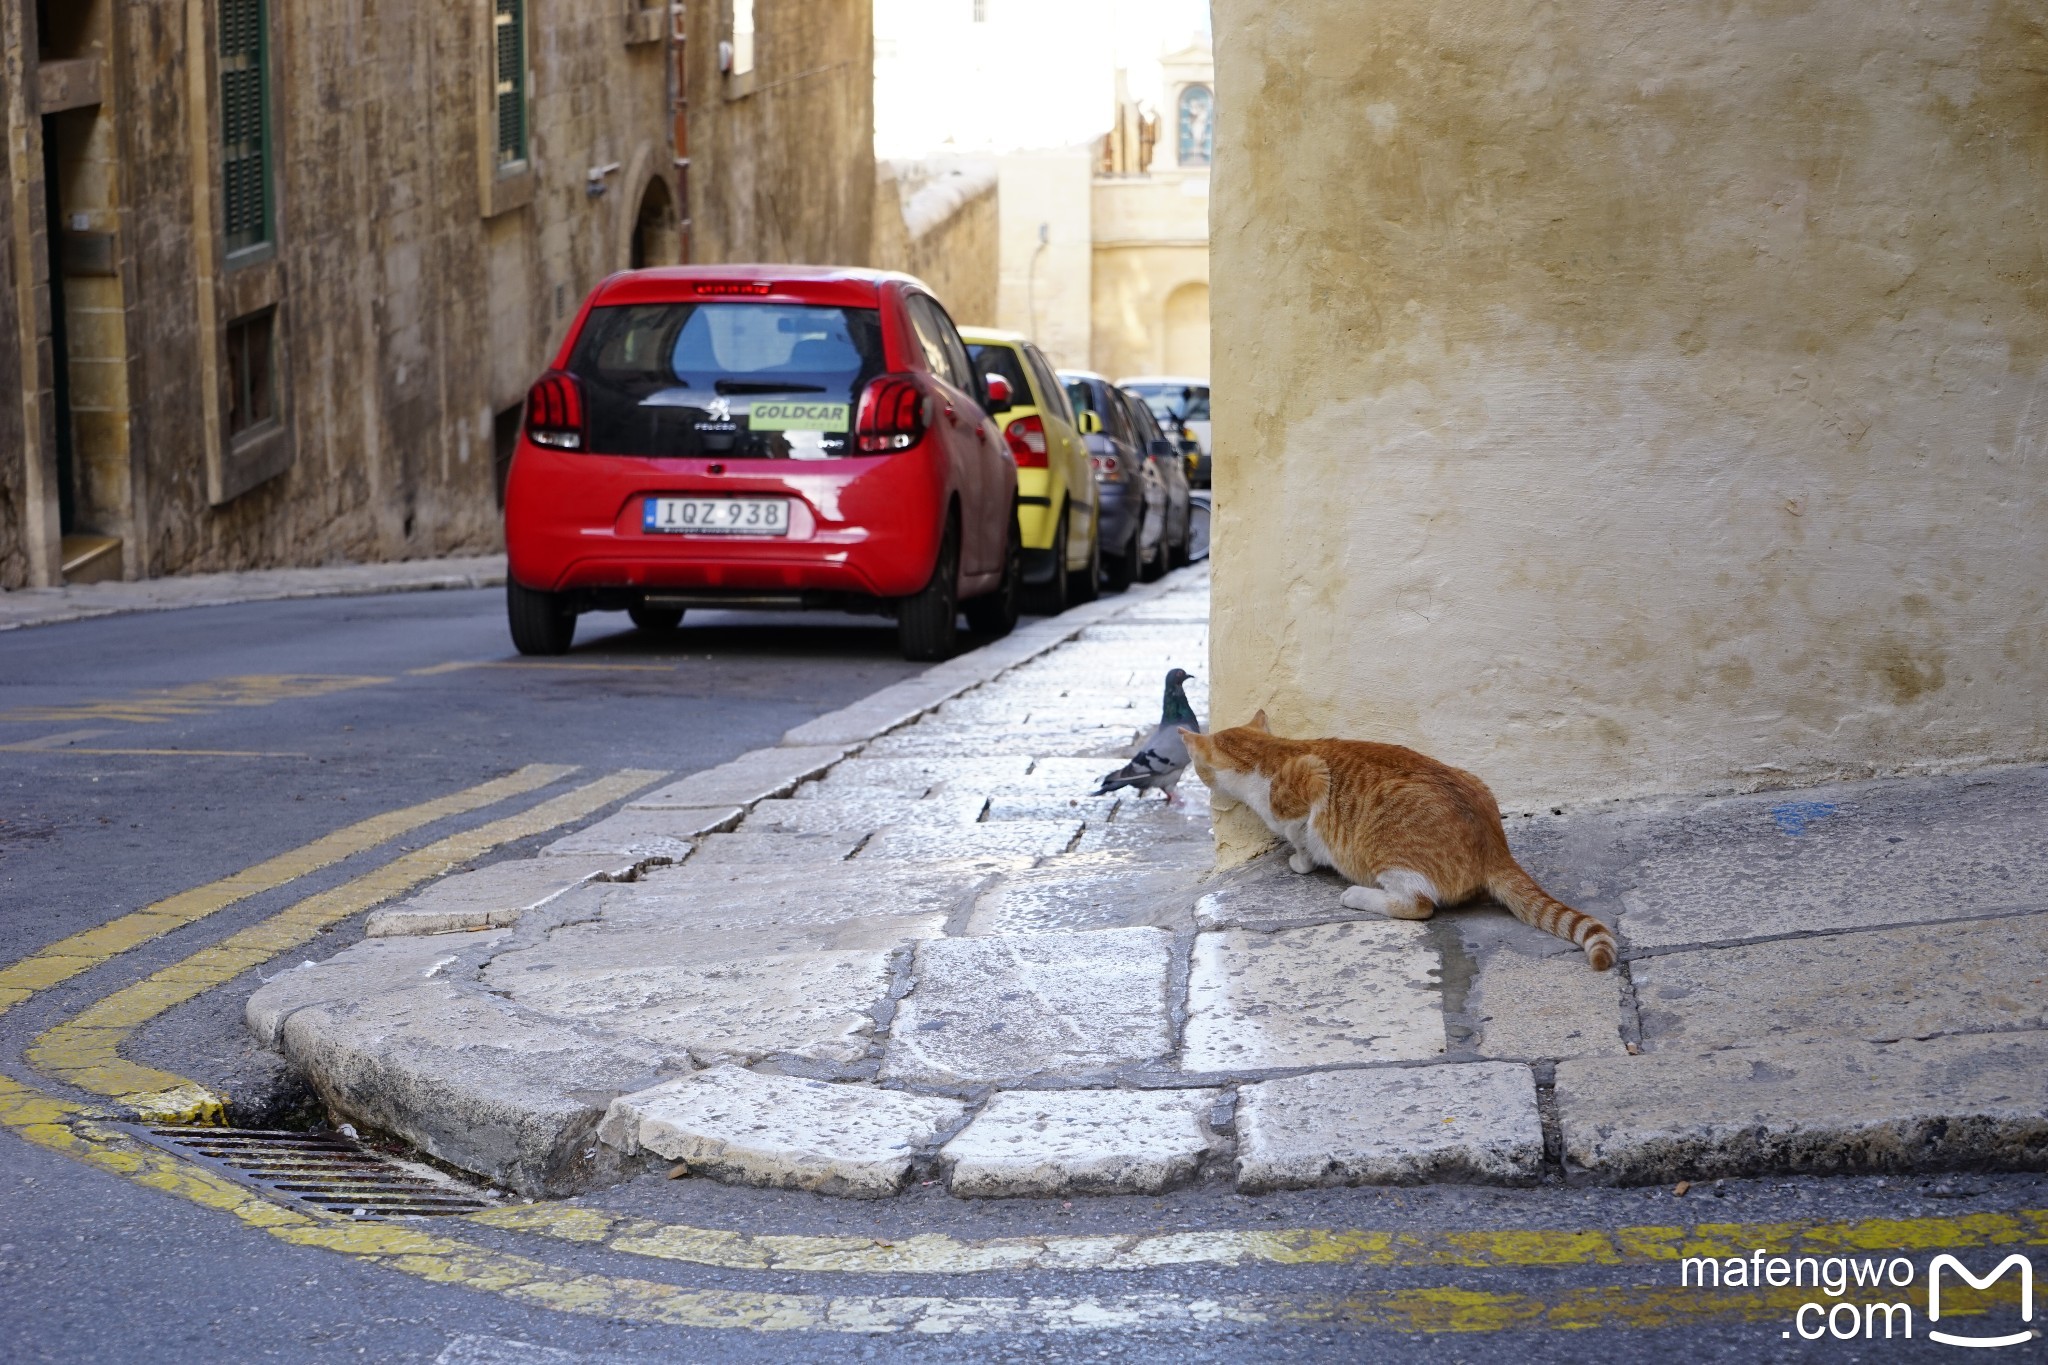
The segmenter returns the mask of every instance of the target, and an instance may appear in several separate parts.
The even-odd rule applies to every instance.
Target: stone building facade
[[[1217,446],[1212,678],[1216,723],[1239,723],[1263,705],[1280,732],[1408,742],[1485,776],[1511,808],[1634,794],[1739,789],[2048,756],[2048,33],[2041,7],[1974,0],[1823,0],[1789,7],[1655,7],[1608,0],[1555,10],[1408,0],[1218,0],[1214,246]],[[1229,848],[1259,837],[1239,811],[1218,826]]]
[[[498,496],[524,398],[591,286],[617,269],[678,259],[868,260],[873,210],[871,3],[858,0],[409,0],[0,0],[0,518],[0,588],[247,567],[401,558],[487,550],[500,543]]]

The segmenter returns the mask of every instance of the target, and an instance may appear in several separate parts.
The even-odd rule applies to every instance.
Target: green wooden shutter
[[[495,96],[497,165],[504,166],[524,161],[527,156],[524,19],[525,0],[495,0]]]
[[[220,66],[223,194],[227,250],[234,252],[272,240],[271,170],[266,0],[220,0]]]

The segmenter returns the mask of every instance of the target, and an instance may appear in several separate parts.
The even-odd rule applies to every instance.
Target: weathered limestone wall
[[[1765,6],[1438,4],[1417,0],[1216,0],[1218,155],[1213,213],[1218,467],[1213,666],[1219,725],[1266,706],[1280,731],[1407,741],[1483,774],[1511,806],[1651,792],[1745,787],[2048,755],[2048,79],[2048,13],[2015,0],[1826,0]],[[1241,820],[1222,829],[1226,850],[1246,842]]]
[[[1000,286],[996,325],[1030,335],[1057,367],[1085,368],[1090,364],[1092,271],[1091,178],[1096,153],[1087,145],[1048,151],[1015,153],[1000,158],[998,165]]]
[[[884,163],[880,168],[871,261],[877,267],[910,273],[927,284],[959,325],[995,326],[1000,292],[1000,244],[999,181],[994,168],[986,163],[947,165]]]
[[[32,580],[25,530],[28,512],[27,465],[19,453],[27,449],[21,391],[23,330],[19,311],[21,298],[16,241],[18,223],[15,205],[15,137],[0,135],[0,589],[27,586]],[[0,90],[4,90],[4,104],[0,104],[0,133],[12,133],[14,103],[18,99],[21,62],[19,16],[0,15]]]
[[[717,50],[726,33],[729,5],[701,2],[691,5],[688,42],[690,150],[688,189],[693,260],[708,262],[754,261],[860,265],[870,261],[875,185],[873,137],[873,13],[871,0],[755,0],[756,65],[749,76],[721,75]]]
[[[1208,231],[1209,172],[1156,167],[1150,176],[1096,179],[1092,187],[1094,249],[1092,303],[1092,368],[1114,378],[1173,371],[1168,361],[1168,302],[1178,291],[1185,300],[1191,285],[1206,288],[1210,270]]]

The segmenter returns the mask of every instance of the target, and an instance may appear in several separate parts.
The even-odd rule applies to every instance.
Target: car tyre
[[[1068,515],[1063,506],[1051,551],[1053,571],[1045,584],[1031,587],[1029,610],[1035,615],[1056,616],[1066,611],[1073,593],[1072,573],[1066,568],[1069,542]]]
[[[684,610],[680,608],[657,608],[644,605],[636,605],[628,608],[628,615],[635,627],[650,634],[665,635],[677,630],[684,616]]]
[[[964,609],[969,628],[977,634],[998,638],[1006,636],[1012,632],[1019,618],[1022,592],[1022,560],[1021,531],[1014,513],[1009,534],[1002,580],[996,590],[965,602]]]
[[[1083,604],[1095,601],[1099,598],[1103,563],[1098,526],[1091,535],[1088,563],[1080,572],[1068,574],[1068,600],[1074,604]]]
[[[949,520],[930,580],[920,592],[898,600],[897,617],[900,649],[906,659],[914,661],[939,661],[951,657],[957,646],[959,604],[957,597],[958,557],[958,523]]]
[[[507,612],[511,636],[517,652],[527,655],[560,655],[568,652],[573,641],[577,614],[566,595],[528,589],[507,578]]]

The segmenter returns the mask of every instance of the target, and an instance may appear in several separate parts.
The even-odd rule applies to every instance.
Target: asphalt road
[[[724,1329],[666,1326],[644,1311],[559,1311],[471,1278],[441,1283],[421,1268],[281,1240],[242,1218],[32,1141],[15,1119],[0,1136],[0,1360],[319,1360],[528,1362],[812,1359],[1029,1360],[1267,1359],[1469,1361],[1719,1359],[1891,1360],[1956,1356],[1926,1340],[1799,1341],[1786,1302],[1743,1313],[1679,1286],[1675,1264],[1545,1264],[1506,1233],[1737,1225],[1768,1223],[1802,1229],[1918,1218],[1914,1262],[2048,1205],[2048,1182],[2035,1174],[1731,1181],[1690,1190],[1330,1190],[1243,1199],[1218,1182],[1161,1199],[961,1201],[930,1187],[875,1204],[648,1178],[579,1200],[591,1210],[701,1229],[855,1238],[888,1248],[934,1232],[966,1240],[1319,1228],[1355,1234],[1344,1253],[1291,1265],[1284,1254],[1235,1265],[1166,1257],[1146,1270],[1029,1269],[952,1275],[735,1270],[465,1226],[465,1242],[604,1278],[618,1304],[621,1283],[870,1302],[920,1295],[952,1301],[968,1326],[1005,1304],[1020,1323],[1057,1317],[1087,1330],[920,1336],[776,1329],[773,1313]],[[432,822],[79,972],[0,1014],[0,1073],[64,1099],[85,1097],[37,1073],[23,1054],[33,1038],[110,992],[406,851],[621,768],[686,773],[772,742],[787,728],[909,674],[887,625],[855,618],[707,617],[662,640],[631,631],[622,616],[587,618],[578,649],[564,660],[522,661],[510,654],[496,592],[463,592],[262,604],[114,618],[0,634],[0,964],[381,813],[456,793],[529,764],[575,765],[578,771],[509,804]],[[302,1100],[289,1075],[248,1043],[239,1019],[254,973],[150,1020],[127,1045],[128,1055],[214,1086],[279,1122]],[[1373,1246],[1462,1229],[1499,1251],[1444,1265],[1370,1254]],[[1147,1302],[1181,1314],[1173,1326],[1102,1326]],[[321,957],[360,935],[358,916],[295,956]],[[1213,1304],[1255,1306],[1262,1321],[1202,1320]],[[561,833],[559,829],[487,854],[491,862]],[[2020,1224],[2048,1237],[2048,1214]]]

